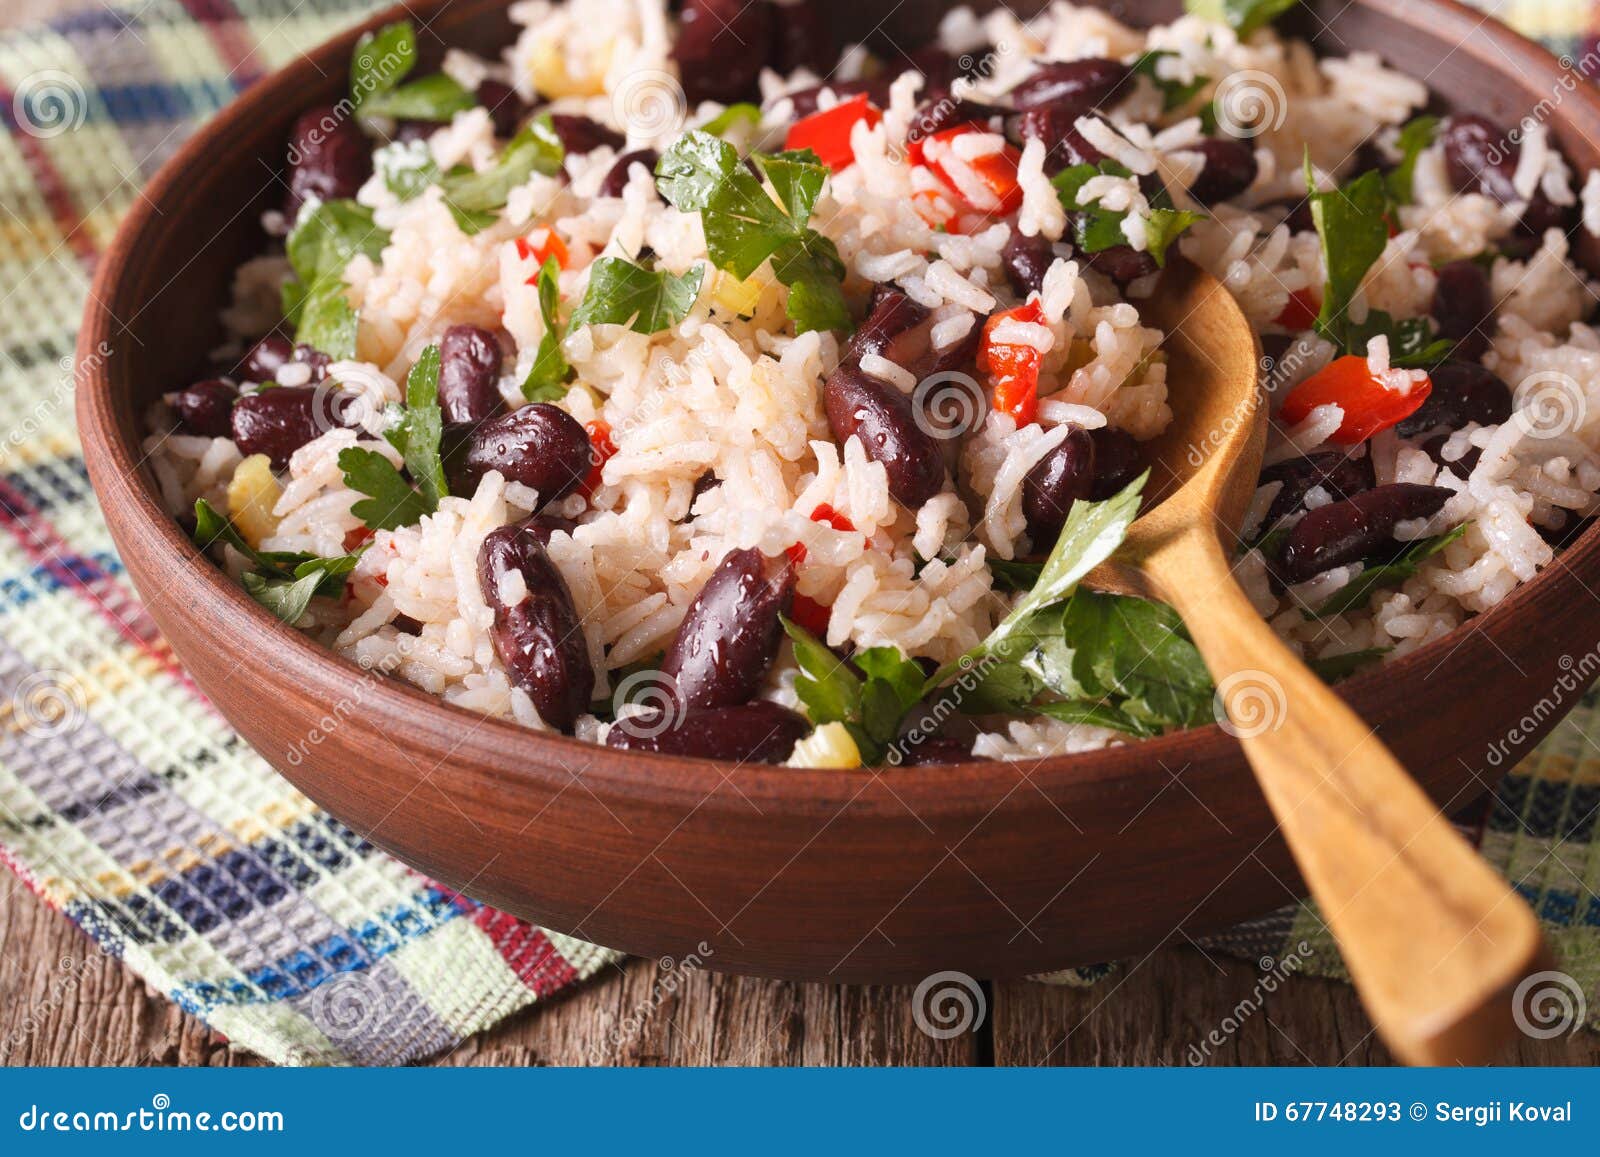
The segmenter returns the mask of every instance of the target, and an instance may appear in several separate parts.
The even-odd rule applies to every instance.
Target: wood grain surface
[[[609,1063],[629,1065],[700,1064],[771,1065],[804,1064],[1185,1064],[1214,1028],[1225,1040],[1200,1059],[1209,1064],[1383,1064],[1389,1061],[1348,985],[1298,977],[1261,998],[1259,1008],[1249,1015],[1262,974],[1255,963],[1217,957],[1185,944],[1127,962],[1098,986],[1084,991],[1016,981],[987,988],[987,1016],[977,1032],[938,1042],[915,1027],[909,989],[792,984],[699,973],[645,1018],[638,1035],[603,1058]],[[65,919],[50,911],[11,875],[0,872],[0,1063],[46,1065],[246,1065],[257,1063],[149,989],[117,961],[101,956]],[[595,1043],[652,994],[654,965],[635,960],[469,1041],[436,1063],[455,1065],[549,1065],[593,1063]],[[1582,1034],[1550,1041],[1520,1040],[1507,1061],[1529,1064],[1600,1064],[1600,1037]],[[98,5],[96,0],[0,0],[0,28]],[[1236,1016],[1236,1030],[1221,1031]]]

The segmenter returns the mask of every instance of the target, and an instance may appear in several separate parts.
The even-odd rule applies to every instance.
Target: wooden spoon
[[[1178,610],[1218,686],[1218,705],[1225,711],[1312,894],[1335,935],[1357,989],[1384,1040],[1398,1057],[1410,1064],[1484,1063],[1511,1034],[1514,986],[1548,959],[1534,915],[1442,816],[1365,722],[1295,656],[1254,609],[1229,570],[1262,463],[1268,417],[1258,379],[1259,342],[1231,295],[1213,278],[1187,263],[1175,262],[1142,310],[1152,325],[1165,329],[1173,423],[1147,450],[1151,469],[1145,509],[1116,555],[1085,580],[1095,589],[1162,599]]]

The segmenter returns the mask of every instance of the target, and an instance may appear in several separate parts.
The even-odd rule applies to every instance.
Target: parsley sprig
[[[312,597],[336,597],[342,592],[346,578],[360,557],[360,552],[329,558],[324,558],[301,552],[263,552],[251,547],[230,521],[218,512],[203,498],[194,504],[195,526],[193,540],[203,551],[220,542],[230,545],[250,562],[252,569],[242,574],[241,583],[252,597],[282,621],[292,625],[304,615]]]
[[[1132,177],[1131,171],[1115,160],[1105,159],[1097,163],[1083,163],[1069,167],[1051,179],[1063,208],[1072,216],[1076,246],[1085,253],[1096,253],[1129,243],[1123,228],[1128,211],[1105,209],[1096,203],[1087,205],[1080,204],[1081,193],[1088,181],[1098,176]],[[1179,236],[1204,215],[1193,211],[1175,209],[1169,195],[1164,189],[1151,200],[1146,220],[1146,249],[1159,266],[1164,266],[1167,249]]]
[[[287,257],[296,276],[281,290],[284,317],[296,326],[296,340],[316,348],[336,360],[353,358],[356,350],[357,316],[347,299],[343,272],[357,254],[378,260],[390,234],[375,224],[372,211],[352,200],[335,200],[312,204],[303,209],[286,242]]]
[[[346,486],[366,496],[352,504],[351,511],[371,530],[391,530],[411,525],[438,509],[439,500],[449,494],[441,452],[442,416],[437,398],[441,356],[438,346],[428,346],[408,374],[405,406],[393,416],[386,437],[401,455],[415,488],[382,452],[357,445],[343,449],[337,458]]]
[[[706,132],[694,130],[681,138],[662,156],[656,168],[657,188],[668,202],[684,213],[699,213],[711,263],[743,280],[770,259],[775,276],[790,289],[787,311],[797,331],[850,329],[851,320],[841,287],[846,270],[833,242],[808,225],[828,171],[810,150],[751,155],[760,177],[743,163],[735,147]]]

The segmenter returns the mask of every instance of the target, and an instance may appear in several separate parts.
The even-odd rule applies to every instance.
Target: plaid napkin
[[[539,929],[441,887],[382,854],[297,792],[234,734],[189,681],[137,600],[92,499],[72,421],[73,339],[93,263],[142,185],[196,124],[251,82],[375,8],[358,0],[149,0],[136,10],[102,9],[0,39],[0,427],[0,857],[18,878],[154,987],[240,1045],[276,1063],[403,1063],[439,1052],[617,959],[614,953]],[[1587,696],[1553,737],[1502,783],[1482,826],[1483,850],[1534,904],[1580,993],[1600,983],[1600,859],[1591,840],[1600,796],[1600,701]],[[1300,905],[1216,939],[1221,948],[1299,972],[1337,974],[1340,960],[1313,909]],[[1588,4],[1531,6],[1540,34],[1586,28]],[[1091,983],[1104,969],[1074,969],[1052,980]]]

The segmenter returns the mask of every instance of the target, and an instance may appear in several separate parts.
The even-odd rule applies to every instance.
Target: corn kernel
[[[271,511],[283,493],[271,469],[270,459],[262,453],[246,458],[239,464],[228,486],[227,501],[230,518],[245,540],[253,547],[259,548],[261,542],[276,530],[279,521]]]
[[[852,769],[862,766],[860,752],[848,730],[841,723],[832,722],[817,728],[808,736],[798,742],[788,762],[788,766],[822,769]]]
[[[713,284],[712,299],[715,304],[742,317],[748,317],[754,314],[766,285],[765,281],[758,273],[742,281],[723,271],[718,270]]]
[[[535,42],[530,65],[534,86],[541,95],[549,99],[604,95],[604,80],[611,53],[609,48],[595,53],[585,63],[588,69],[575,74],[570,69],[563,42],[555,37]]]

